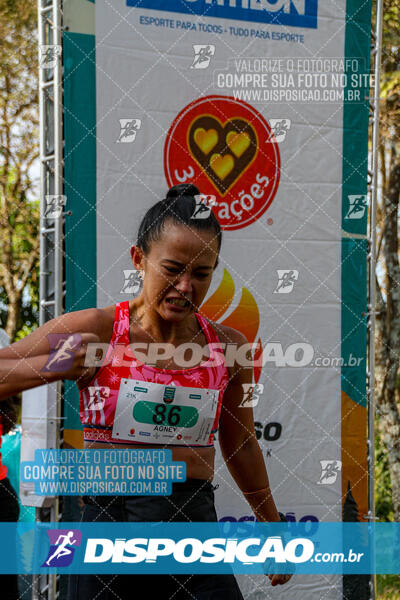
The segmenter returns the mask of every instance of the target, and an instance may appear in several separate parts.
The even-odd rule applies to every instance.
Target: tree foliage
[[[36,3],[23,0],[0,0],[0,321],[12,341],[27,333],[37,320],[37,301],[39,241],[39,208],[37,198],[37,174],[35,178],[39,153],[38,86],[37,14]]]
[[[398,215],[400,188],[400,6],[400,0],[384,0],[381,77],[380,84],[380,101],[379,186],[377,204],[377,265],[376,276],[377,290],[376,349],[376,388],[375,485],[375,505],[377,518],[384,521],[400,521],[400,447],[399,374],[400,304],[399,300],[400,280],[398,237]],[[400,600],[400,579],[398,575],[377,575],[378,598]]]

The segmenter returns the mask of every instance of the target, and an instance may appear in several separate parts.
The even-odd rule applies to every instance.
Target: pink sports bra
[[[217,409],[207,446],[213,446],[215,433],[218,429],[223,394],[229,382],[229,375],[220,341],[214,329],[202,315],[194,313],[205,335],[207,342],[210,346],[210,356],[208,360],[195,367],[184,369],[163,369],[144,364],[135,357],[129,345],[129,301],[124,301],[116,305],[113,333],[103,365],[87,387],[79,391],[80,405],[80,418],[84,428],[84,441],[108,442],[114,444],[126,444],[133,443],[146,445],[146,442],[134,442],[117,440],[111,437],[121,379],[132,379],[169,385],[203,388],[219,390]],[[184,447],[189,444],[179,444]]]

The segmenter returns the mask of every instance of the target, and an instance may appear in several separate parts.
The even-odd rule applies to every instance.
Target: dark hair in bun
[[[169,220],[178,225],[185,225],[191,228],[203,231],[209,231],[216,236],[218,243],[218,251],[220,250],[222,239],[222,233],[220,225],[212,210],[207,218],[192,218],[195,212],[196,204],[195,196],[201,194],[196,186],[192,184],[180,184],[170,188],[167,193],[166,197],[152,206],[143,217],[139,227],[137,239],[137,245],[142,249],[145,254],[149,253],[151,242],[157,241],[161,238],[165,222]]]
[[[195,185],[191,184],[179,184],[170,188],[167,193],[166,199],[181,198],[186,197],[194,197],[200,194],[199,189]]]

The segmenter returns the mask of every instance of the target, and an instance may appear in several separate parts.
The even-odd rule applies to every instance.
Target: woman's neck
[[[191,312],[185,319],[179,322],[173,322],[163,319],[156,310],[146,304],[144,300],[139,297],[129,302],[129,306],[130,324],[137,325],[153,339],[165,343],[173,343],[177,341],[191,339],[201,331],[201,328],[194,313]]]

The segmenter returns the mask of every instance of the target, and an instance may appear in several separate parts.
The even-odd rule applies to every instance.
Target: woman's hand
[[[293,574],[268,574],[267,576],[269,577],[272,586],[281,585],[282,585],[286,583],[291,579],[292,575]]]
[[[55,361],[52,365],[50,356],[47,363],[49,371],[60,372],[62,379],[74,380],[81,385],[91,380],[104,357],[104,351],[100,355],[96,350],[95,345],[99,342],[99,337],[93,333],[82,333],[80,334],[74,334],[65,340],[68,349],[68,345],[69,339],[71,348],[67,353],[69,352],[70,356],[70,362],[73,361],[69,369],[63,369],[63,362],[62,360],[57,363],[57,356],[55,356]],[[94,346],[88,355],[88,346],[92,343]]]

